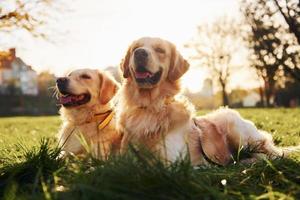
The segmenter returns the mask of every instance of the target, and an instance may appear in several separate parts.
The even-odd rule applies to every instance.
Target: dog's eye
[[[158,53],[164,54],[165,52],[165,50],[161,48],[157,47],[156,49],[155,47],[155,51]]]
[[[91,77],[90,76],[86,74],[82,74],[80,77],[80,78],[85,79],[91,79]]]

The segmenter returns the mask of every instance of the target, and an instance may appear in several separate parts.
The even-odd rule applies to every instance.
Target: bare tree
[[[200,61],[202,66],[208,68],[211,75],[217,82],[221,88],[222,93],[223,105],[229,105],[229,101],[227,91],[227,86],[231,76],[234,71],[236,71],[238,66],[233,63],[233,59],[241,45],[239,32],[239,26],[237,22],[233,19],[226,17],[222,17],[217,20],[211,24],[202,25],[198,26],[197,33],[196,35],[186,46],[195,50],[195,54],[192,59]]]

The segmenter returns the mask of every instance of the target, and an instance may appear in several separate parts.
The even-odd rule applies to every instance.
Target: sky
[[[51,43],[30,38],[23,35],[16,37],[7,39],[6,44],[17,46],[17,55],[39,72],[47,70],[60,76],[71,70],[84,67],[102,69],[108,66],[117,66],[124,55],[127,48],[133,40],[137,39],[144,36],[152,36],[164,38],[174,43],[186,59],[190,57],[189,50],[183,47],[195,35],[197,26],[205,23],[209,23],[220,17],[227,15],[237,18],[239,17],[238,0],[153,0],[149,1],[143,0],[73,0],[64,4],[68,9],[58,21],[52,22],[51,27],[59,31],[53,38],[54,42]],[[184,78],[183,84],[192,91],[197,91],[201,89],[203,80],[208,77],[208,72],[196,64],[191,63],[191,68]],[[233,77],[230,87],[237,87],[248,88],[256,86],[257,82],[253,76],[253,72],[241,72]],[[246,77],[249,81],[243,81]]]

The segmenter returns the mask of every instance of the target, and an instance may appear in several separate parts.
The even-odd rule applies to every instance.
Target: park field
[[[10,117],[0,118],[0,199],[73,199],[134,199],[138,200],[145,199],[164,199],[168,200],[175,199],[300,199],[300,153],[292,154],[289,159],[263,160],[253,164],[242,164],[237,162],[226,167],[213,166],[207,167],[191,167],[188,160],[179,161],[167,167],[148,153],[142,153],[132,148],[128,154],[121,156],[113,156],[107,161],[95,160],[89,157],[82,158],[74,157],[63,159],[58,157],[59,151],[57,147],[55,135],[60,127],[61,122],[58,116],[45,117]],[[241,115],[255,123],[258,128],[266,130],[273,135],[275,143],[279,146],[288,146],[300,144],[300,109],[239,109]],[[209,111],[199,111],[199,116]]]

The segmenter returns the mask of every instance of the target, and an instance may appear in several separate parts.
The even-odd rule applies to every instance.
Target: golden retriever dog
[[[232,161],[232,153],[237,152],[242,145],[246,146],[259,144],[258,148],[264,153],[281,156],[283,152],[278,148],[274,146],[270,135],[262,131],[258,131],[252,123],[241,118],[238,113],[229,109],[222,109],[202,117],[195,118],[193,106],[180,95],[180,78],[189,69],[189,64],[176,49],[173,44],[165,40],[158,38],[145,37],[137,40],[132,43],[128,49],[126,55],[121,64],[121,69],[123,73],[124,81],[120,91],[120,97],[117,112],[117,129],[123,136],[121,147],[123,152],[129,143],[136,144],[148,147],[151,151],[155,152],[163,159],[172,162],[185,156],[189,153],[192,165],[207,164],[211,162],[221,165],[226,165]]]
[[[120,92],[119,103],[117,107],[117,129],[123,136],[121,147],[124,152],[129,143],[142,145],[157,153],[163,159],[172,162],[179,158],[186,156],[188,151],[187,140],[190,134],[198,131],[192,119],[194,116],[194,110],[192,105],[178,94],[180,91],[180,77],[189,69],[189,64],[181,55],[173,44],[162,39],[156,38],[142,38],[133,42],[129,48],[126,55],[121,64],[124,80]]]
[[[57,78],[56,85],[58,93],[59,102],[62,106],[60,110],[61,117],[63,121],[62,127],[59,133],[59,144],[65,153],[79,154],[88,151],[94,156],[98,158],[105,158],[110,154],[111,150],[117,150],[119,147],[121,139],[115,128],[114,106],[112,100],[119,87],[117,82],[112,79],[109,75],[99,70],[87,69],[82,69],[71,72],[65,77]]]

